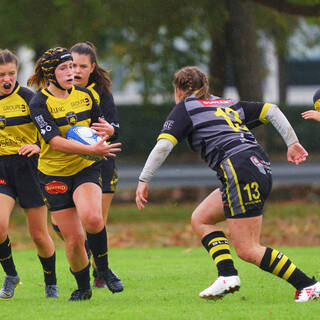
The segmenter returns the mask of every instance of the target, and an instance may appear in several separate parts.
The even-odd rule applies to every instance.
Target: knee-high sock
[[[237,275],[238,273],[234,266],[233,260],[230,251],[230,247],[227,239],[225,235],[222,231],[215,231],[205,236],[202,240],[202,243],[214,261],[217,267],[219,276],[228,276]]]
[[[260,264],[260,268],[263,270],[273,274],[285,280],[295,287],[298,291],[308,286],[310,286],[316,283],[316,281],[310,278],[294,265],[287,256],[280,252],[271,248],[267,248]]]
[[[74,276],[76,280],[78,287],[78,289],[90,289],[90,274],[89,272],[90,264],[89,262],[88,266],[81,270],[77,272],[74,272],[70,269],[71,272]]]
[[[0,244],[0,261],[4,271],[7,275],[12,276],[16,276],[17,274],[14,262],[12,256],[12,252],[11,243],[9,239],[9,237],[7,237],[7,238],[4,242]]]
[[[98,271],[105,271],[108,267],[108,253],[107,234],[105,226],[100,232],[96,234],[92,234],[87,232],[87,238],[89,247],[94,259]]]
[[[38,255],[40,261],[42,265],[44,274],[44,280],[46,285],[56,285],[57,283],[56,275],[55,262],[55,252],[51,257],[45,258],[42,257]]]

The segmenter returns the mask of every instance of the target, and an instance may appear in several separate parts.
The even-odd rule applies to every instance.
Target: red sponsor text
[[[229,100],[223,99],[219,99],[215,100],[199,100],[202,105],[206,106],[217,105],[228,104],[232,104],[233,102]]]
[[[50,194],[59,194],[65,193],[68,189],[67,185],[65,183],[57,181],[53,181],[45,185],[45,191]]]

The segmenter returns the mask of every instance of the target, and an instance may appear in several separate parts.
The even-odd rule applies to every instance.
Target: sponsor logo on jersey
[[[223,99],[219,99],[215,100],[199,100],[200,103],[204,106],[218,105],[229,104],[229,105],[233,103],[231,100]]]
[[[60,107],[50,107],[48,108],[49,112],[53,114],[61,112],[64,112],[65,110],[66,109],[62,106],[58,106]]]
[[[75,101],[71,102],[71,107],[76,108],[78,108],[84,105],[88,106],[90,105],[90,101],[89,98],[85,98]]]
[[[52,181],[45,185],[45,191],[50,194],[62,194],[66,192],[67,192],[68,188],[66,184],[62,182],[56,181]]]
[[[19,111],[26,112],[26,105],[24,104],[18,104],[16,105],[8,105],[3,107],[3,111],[7,113],[8,112],[12,112]]]
[[[170,130],[172,127],[174,123],[174,120],[168,120],[164,123],[163,128],[163,130]]]
[[[72,112],[70,112],[66,114],[66,117],[68,124],[73,125],[75,125],[77,122],[77,117],[76,113]]]
[[[4,116],[0,116],[0,129],[4,129],[6,126],[6,117]]]
[[[5,180],[1,178],[0,179],[0,185],[6,185],[7,184],[6,180]]]
[[[35,119],[39,127],[42,128],[48,125],[48,124],[44,119],[42,115],[39,115],[35,117]]]
[[[262,174],[271,173],[270,163],[265,161],[261,160],[254,156],[251,156],[250,158],[251,162],[255,165]]]

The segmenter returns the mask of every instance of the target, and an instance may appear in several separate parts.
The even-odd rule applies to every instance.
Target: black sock
[[[38,256],[43,268],[44,276],[44,280],[46,285],[56,285],[57,283],[55,267],[55,252],[51,257],[45,258]]]
[[[217,267],[219,276],[230,276],[237,275],[238,273],[234,266],[234,265],[230,251],[230,247],[227,239],[225,235],[222,231],[215,231],[205,236],[201,241],[203,245],[209,253],[215,263]]]
[[[91,288],[90,285],[90,274],[89,272],[90,264],[89,262],[88,266],[81,270],[77,272],[74,272],[70,269],[71,272],[74,276],[76,280],[78,287],[78,289],[84,289],[86,290]]]
[[[263,270],[273,274],[285,280],[295,287],[298,291],[304,288],[312,285],[316,283],[316,281],[310,278],[299,269],[282,253],[274,249],[270,248],[266,248],[266,250],[259,267]]]
[[[105,271],[108,267],[108,254],[107,235],[106,228],[104,227],[100,232],[96,234],[92,234],[87,232],[87,238],[89,247],[94,259],[94,261],[99,272],[100,271]]]
[[[4,271],[7,275],[12,276],[17,276],[17,274],[14,262],[12,256],[11,242],[10,241],[8,235],[7,238],[4,242],[0,244],[0,261]]]
[[[90,260],[91,256],[91,252],[89,247],[88,240],[86,239],[84,244],[87,255],[89,260]]]

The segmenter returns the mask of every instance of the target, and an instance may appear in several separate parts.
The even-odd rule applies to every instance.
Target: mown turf
[[[284,281],[236,258],[235,262],[241,277],[242,285],[240,291],[216,302],[203,300],[198,297],[198,293],[210,284],[216,278],[216,270],[213,263],[203,248],[148,248],[112,249],[110,255],[110,261],[113,269],[123,280],[126,289],[121,293],[113,294],[106,289],[94,289],[93,296],[90,301],[80,302],[68,302],[69,295],[75,287],[75,282],[69,271],[63,250],[59,249],[57,253],[57,271],[60,294],[60,298],[56,300],[45,300],[40,264],[37,259],[34,250],[15,250],[14,256],[22,283],[16,291],[14,299],[8,302],[0,301],[0,319],[21,320],[33,320],[37,319],[54,320],[75,319],[79,320],[100,319],[120,320],[137,319],[188,319],[192,320],[221,319],[235,319],[240,320],[255,319],[319,319],[319,300],[308,303],[298,304],[293,301],[295,289]],[[316,247],[281,248],[281,250],[308,274],[319,277],[320,269],[320,250]],[[0,281],[3,281],[3,272],[0,272]]]

